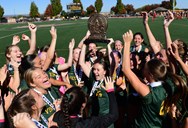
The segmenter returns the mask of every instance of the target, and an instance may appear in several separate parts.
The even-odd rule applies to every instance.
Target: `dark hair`
[[[46,45],[40,48],[40,52],[47,52],[50,46],[51,45]]]
[[[137,34],[138,35],[143,39],[144,39],[144,37],[142,33],[138,32],[136,32],[133,36],[133,40]],[[144,42],[146,41],[141,42],[145,45],[148,45]]]
[[[24,57],[21,62],[20,69],[21,67],[21,73],[24,74],[24,72],[30,68],[34,67],[34,63],[33,60],[38,56],[35,54],[32,54],[28,55],[24,56]]]
[[[30,115],[34,114],[33,113],[33,111],[31,107],[32,106],[36,104],[36,102],[33,96],[28,94],[28,93],[30,89],[27,89],[22,91],[14,97],[10,106],[8,109],[7,114],[10,125],[10,128],[14,128],[12,117],[16,115],[18,113],[26,112],[27,113]]]
[[[78,116],[76,115],[81,114],[81,112],[82,104],[86,102],[86,94],[82,91],[80,87],[73,87],[69,89],[65,92],[65,93],[63,97],[61,105],[61,109],[63,113],[64,117],[64,125],[66,128],[70,128],[71,127],[70,116],[71,115]]]
[[[121,55],[122,56],[120,52],[116,50],[111,51],[114,53],[121,59]]]

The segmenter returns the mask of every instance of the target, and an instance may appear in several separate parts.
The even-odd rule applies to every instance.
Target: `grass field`
[[[57,21],[34,23],[36,24],[42,26],[37,28],[37,46],[40,47],[46,44],[50,44],[51,38],[49,31],[50,29],[50,25],[56,25],[57,30],[58,34],[57,44],[56,48],[59,56],[63,56],[63,57],[67,58],[68,50],[68,44],[71,39],[71,38],[75,38],[76,42],[77,45],[87,31],[87,20],[79,20],[75,21]],[[142,22],[142,18],[120,18],[118,19],[108,19],[108,26],[107,37],[110,38],[110,37],[115,39],[114,40],[118,39],[122,40],[122,34],[128,30],[130,29],[134,32],[142,32],[145,38],[146,42],[148,42]],[[11,44],[13,35],[19,35],[21,38],[21,34],[26,33],[24,34],[30,35],[30,33],[29,29],[25,27],[28,24],[24,23],[21,23],[17,24],[0,24],[0,61],[0,66],[2,66],[5,62],[4,52],[6,47],[7,46]],[[172,39],[176,39],[178,38],[183,40],[188,43],[188,19],[184,19],[182,20],[176,20],[171,24],[170,29]],[[153,33],[157,39],[164,43],[165,39],[164,37],[163,26],[163,18],[157,18],[153,23],[150,19],[149,23]],[[28,48],[29,47],[27,42],[23,41],[21,41],[19,45],[23,52],[25,52]]]

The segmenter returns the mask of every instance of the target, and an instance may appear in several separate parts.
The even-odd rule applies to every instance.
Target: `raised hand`
[[[168,10],[167,16],[164,17],[164,27],[168,27],[174,19],[174,16],[172,12]]]
[[[35,24],[31,23],[28,22],[28,26],[30,31],[32,32],[36,32],[37,30],[37,26]]]
[[[22,40],[26,41],[29,40],[31,39],[27,36],[28,35],[22,34],[22,35]]]
[[[123,38],[125,45],[127,43],[131,43],[133,39],[133,34],[131,30],[129,30],[129,31],[123,34]]]
[[[5,111],[7,111],[10,106],[15,95],[15,94],[9,91],[7,97],[5,94],[4,97],[4,103]]]
[[[149,23],[148,22],[149,17],[148,19],[148,13],[146,12],[142,12],[143,19],[143,23],[145,24]]]
[[[30,115],[27,113],[18,113],[17,115],[13,117],[13,122],[15,127],[18,128],[27,128],[25,127],[30,128],[37,128],[37,127],[33,121],[31,119]]]
[[[102,84],[102,89],[103,87],[106,91],[109,90],[114,89],[114,82],[111,77],[106,77],[105,80],[105,88]]]
[[[56,109],[56,111],[59,111],[60,109],[61,99],[56,99],[53,103]]]
[[[11,58],[10,64],[13,66],[14,70],[18,69],[18,68],[20,64]]]
[[[15,35],[13,36],[12,45],[17,45],[20,41],[20,37],[17,35]]]
[[[178,46],[174,43],[171,44],[171,49],[169,49],[170,53],[176,60],[181,59],[179,55],[178,48]]]
[[[57,31],[55,27],[53,26],[51,26],[50,35],[51,33],[52,39],[57,39]]]
[[[73,49],[75,44],[75,39],[74,38],[70,40],[72,41],[69,43],[69,49]]]
[[[109,41],[111,41],[107,44],[110,45],[114,43],[114,42],[113,38],[108,38]]]

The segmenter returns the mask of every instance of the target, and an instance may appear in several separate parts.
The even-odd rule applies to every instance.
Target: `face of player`
[[[98,82],[98,80],[103,80],[105,77],[106,71],[104,69],[103,65],[98,63],[97,63],[93,65],[93,72],[95,76],[95,78]]]
[[[118,56],[117,53],[113,53],[113,54],[115,61],[116,65],[118,65],[119,64],[121,60]]]
[[[45,63],[47,57],[47,53],[45,52],[41,52],[40,54],[41,66],[43,67]]]
[[[140,35],[135,35],[134,40],[136,47],[140,46],[144,40],[145,39],[142,39]]]
[[[43,91],[48,88],[51,87],[51,83],[49,82],[49,78],[46,72],[45,73],[42,69],[38,68],[34,70],[32,74],[33,84],[31,86],[35,87],[38,91],[42,90]]]
[[[37,56],[36,57],[33,61],[34,65],[34,67],[41,68],[42,69],[41,59]]]
[[[121,41],[116,41],[115,44],[115,50],[119,51],[121,53],[123,46]]]
[[[81,49],[76,48],[75,50],[74,48],[73,55],[73,60],[76,62],[78,62],[81,50]]]
[[[13,46],[11,49],[10,54],[7,54],[7,57],[11,60],[12,59],[17,62],[21,62],[22,55],[23,55],[19,47],[17,46]]]
[[[89,46],[88,50],[91,51],[90,54],[91,58],[92,57],[96,56],[97,49],[96,44],[92,43],[90,43]]]

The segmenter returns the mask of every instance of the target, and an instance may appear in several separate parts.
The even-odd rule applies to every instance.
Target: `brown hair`
[[[13,47],[19,47],[16,45],[9,45],[11,46],[7,46],[5,52],[5,56],[7,61],[10,61],[10,59],[7,55],[11,53]]]
[[[10,106],[7,112],[8,120],[9,118],[10,127],[14,127],[12,119],[13,115],[14,116],[18,113],[26,112],[27,113],[30,115],[34,114],[33,113],[32,107],[30,107],[36,104],[36,102],[33,96],[29,93],[30,89],[27,89],[22,91],[14,97]]]
[[[178,51],[180,56],[182,57],[187,54],[187,47],[186,43],[182,40],[181,39],[177,39],[173,42],[178,42],[176,44],[178,47]]]
[[[27,84],[30,85],[31,83],[35,83],[33,81],[32,75],[33,73],[36,69],[40,69],[41,68],[33,67],[31,68],[30,68],[25,72],[24,77]]]
[[[165,77],[167,72],[167,68],[165,64],[161,61],[157,59],[154,59],[150,60],[150,61],[146,63],[148,67],[149,73],[154,77],[152,78],[156,81],[164,80]]]

